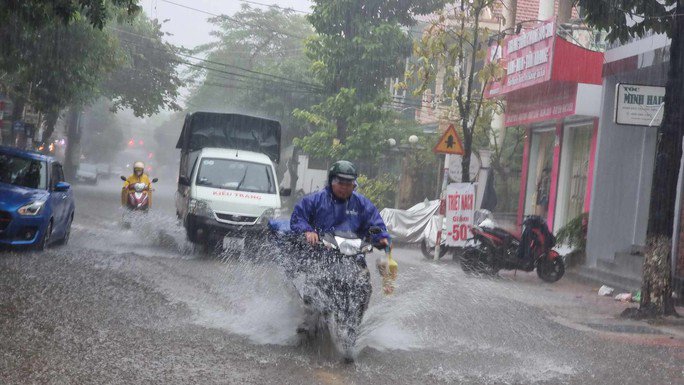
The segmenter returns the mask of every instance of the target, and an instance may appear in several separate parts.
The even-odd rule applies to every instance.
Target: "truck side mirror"
[[[191,183],[190,182],[189,178],[185,176],[180,176],[178,182],[181,185],[186,186],[190,186]]]
[[[152,181],[152,183],[157,183],[158,182],[158,178],[153,178]]]
[[[280,197],[281,196],[287,197],[291,195],[291,188],[285,188],[281,187],[279,193]]]
[[[122,176],[120,176],[120,179],[125,182],[126,181],[127,181],[126,177]]]

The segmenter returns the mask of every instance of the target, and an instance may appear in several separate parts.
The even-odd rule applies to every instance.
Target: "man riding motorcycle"
[[[128,177],[124,183],[122,190],[121,197],[121,202],[123,206],[126,206],[128,190],[128,187],[137,183],[145,183],[148,187],[148,206],[151,207],[151,182],[147,174],[144,173],[145,165],[142,161],[135,161],[133,168],[133,174]]]
[[[369,199],[355,191],[358,173],[355,166],[349,161],[342,160],[334,163],[329,169],[327,185],[324,189],[306,196],[301,199],[294,208],[290,221],[290,228],[296,234],[304,234],[307,243],[315,247],[319,242],[319,235],[338,232],[351,232],[361,239],[370,238],[372,244],[378,247],[388,247],[390,238],[384,223],[377,209]],[[364,264],[364,279],[370,280],[370,274]],[[364,311],[367,307],[371,293],[367,293],[367,299],[363,307]],[[375,231],[371,232],[371,228],[380,228],[380,232]],[[306,329],[309,325],[300,325],[300,329]]]

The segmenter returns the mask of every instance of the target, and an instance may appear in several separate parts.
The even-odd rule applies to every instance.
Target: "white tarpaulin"
[[[431,231],[430,227],[436,226],[430,222],[434,222],[434,218],[439,208],[439,200],[427,201],[417,204],[406,210],[402,210],[386,208],[381,211],[380,214],[386,225],[389,233],[393,239],[399,242],[410,243],[417,243],[422,241]],[[434,236],[436,237],[436,233],[433,229]]]
[[[470,183],[453,183],[448,185],[447,189],[446,204],[446,212],[445,216],[447,233],[446,242],[447,246],[465,246],[467,240],[471,235],[470,229],[473,225],[474,212],[475,208],[475,192],[474,185]]]

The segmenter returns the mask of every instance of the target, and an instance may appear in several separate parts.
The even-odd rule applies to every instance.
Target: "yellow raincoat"
[[[144,183],[149,187],[148,194],[148,207],[151,207],[152,199],[152,195],[151,182],[147,174],[143,174],[139,177],[135,174],[130,175],[124,183],[122,190],[121,197],[121,202],[123,206],[126,206],[128,190],[128,186],[132,184],[140,183]]]

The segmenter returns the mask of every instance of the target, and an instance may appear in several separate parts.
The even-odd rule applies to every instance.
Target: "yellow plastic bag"
[[[392,250],[391,246],[387,246],[385,250],[385,256],[377,260],[376,265],[379,273],[382,278],[383,286],[383,291],[385,295],[389,295],[393,293],[395,288],[395,283],[398,273],[398,265],[396,261],[392,258]]]

